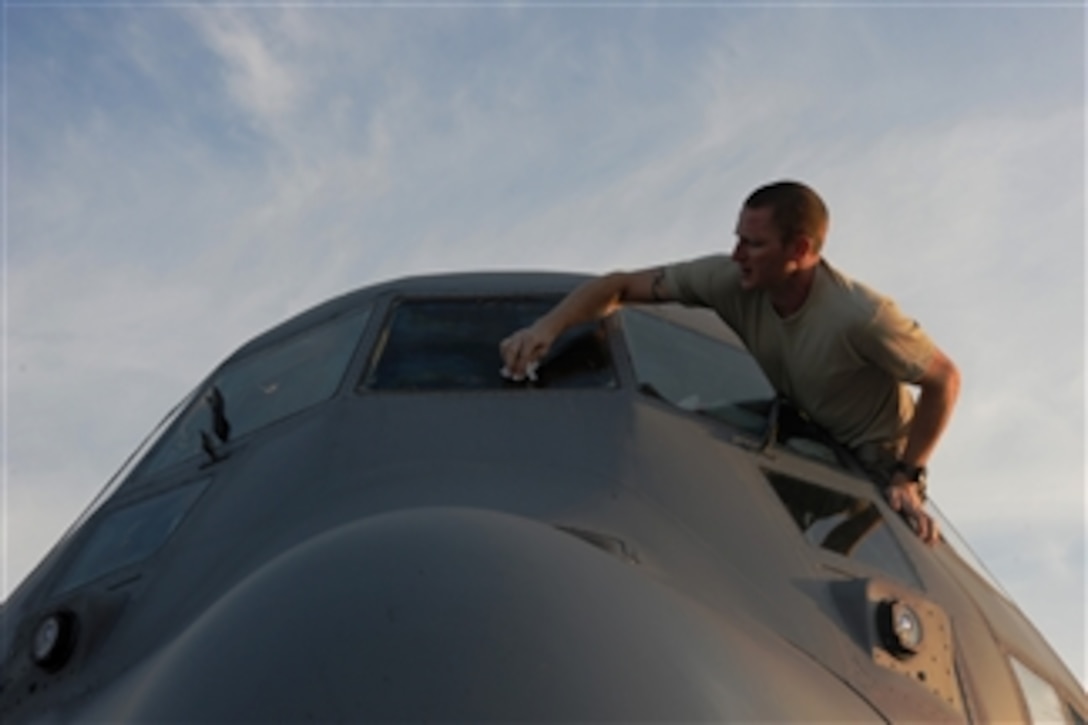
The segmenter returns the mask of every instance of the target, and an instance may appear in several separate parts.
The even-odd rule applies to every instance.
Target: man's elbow
[[[612,272],[597,277],[590,283],[596,287],[595,294],[603,304],[601,311],[602,317],[610,314],[623,304],[625,300],[628,283],[626,272]]]
[[[604,275],[600,278],[602,287],[608,291],[611,301],[609,312],[625,303],[644,303],[658,300],[654,293],[655,285],[659,284],[665,274],[659,268],[634,271],[617,271]]]
[[[950,406],[954,404],[958,397],[961,384],[961,374],[955,363],[942,352],[938,350],[930,364],[921,387],[924,391],[928,389],[934,392]]]

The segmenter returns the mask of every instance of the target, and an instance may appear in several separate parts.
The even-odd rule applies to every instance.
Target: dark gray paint
[[[105,721],[657,720],[996,721],[1027,717],[1006,653],[1012,653],[1051,683],[1065,702],[1088,713],[1086,694],[1018,609],[981,580],[944,544],[928,549],[882,503],[870,484],[848,470],[801,457],[778,445],[758,452],[737,432],[636,391],[616,320],[608,320],[621,386],[614,390],[396,393],[357,391],[390,301],[400,296],[490,296],[564,292],[581,278],[572,275],[484,274],[408,279],[360,290],[302,314],[242,347],[238,357],[362,306],[373,306],[368,327],[336,397],[222,447],[227,459],[206,467],[196,461],[145,477],[138,466],[85,525],[60,544],[4,605],[5,642],[0,712],[4,722]],[[884,572],[807,544],[769,485],[763,471],[773,471],[877,501],[922,588],[890,580]],[[202,479],[209,484],[160,551],[69,592],[55,593],[55,584],[103,515],[128,503]],[[892,668],[873,624],[878,599],[890,592],[951,624],[951,646]],[[37,622],[59,609],[74,614],[80,625],[72,658],[54,673],[32,664],[28,651]],[[659,314],[728,341],[733,335],[702,313],[666,307]]]

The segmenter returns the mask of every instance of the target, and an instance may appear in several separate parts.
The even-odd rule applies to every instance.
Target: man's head
[[[828,213],[823,201],[812,189],[798,182],[782,181],[763,186],[755,191],[747,198],[741,211],[736,230],[737,242],[732,256],[741,268],[743,288],[750,289],[779,287],[796,274],[817,266],[828,225]]]
[[[827,230],[829,217],[827,209],[822,199],[813,189],[801,183],[793,181],[780,181],[762,187],[754,191],[743,204],[746,209],[770,208],[772,218],[784,244],[794,243],[800,238],[805,238],[815,253],[820,253]]]

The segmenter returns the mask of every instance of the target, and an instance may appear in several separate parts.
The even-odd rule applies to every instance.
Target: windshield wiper
[[[204,400],[207,404],[212,418],[212,431],[222,444],[229,442],[231,427],[225,411],[226,404],[223,395],[217,386],[213,386],[209,392],[204,396]],[[209,458],[208,465],[213,465],[225,459],[226,455],[220,453],[211,435],[206,430],[201,430],[200,435],[202,448]]]
[[[209,406],[212,416],[213,431],[220,441],[226,443],[229,439],[231,428],[229,421],[226,416],[225,409],[225,400],[221,392],[217,386],[213,386],[209,394],[204,397]]]

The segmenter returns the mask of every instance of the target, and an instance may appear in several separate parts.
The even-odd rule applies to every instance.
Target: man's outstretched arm
[[[616,272],[588,280],[577,287],[551,310],[531,325],[515,332],[500,343],[500,352],[506,372],[516,379],[524,377],[528,368],[546,355],[555,339],[572,326],[604,317],[624,302],[663,302],[672,300],[664,286],[664,268],[655,268],[629,272]]]

